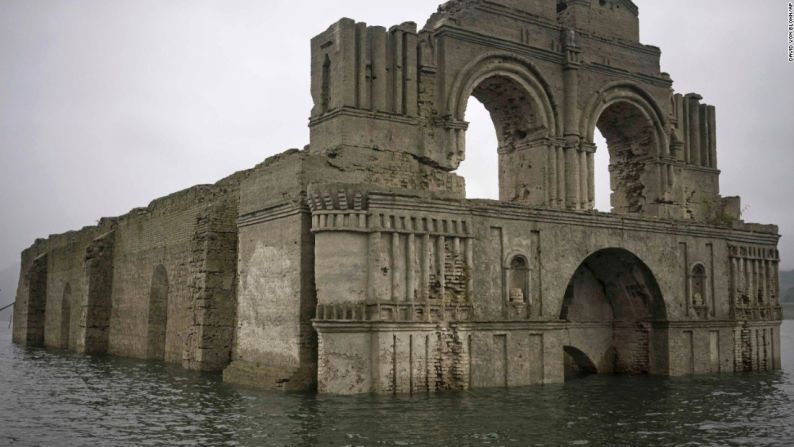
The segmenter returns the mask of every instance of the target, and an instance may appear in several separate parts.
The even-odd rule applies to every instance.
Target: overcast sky
[[[410,19],[422,25],[438,5],[434,0],[369,1],[187,0],[0,0],[0,210],[0,268],[19,262],[19,252],[36,238],[96,223],[98,217],[120,215],[155,198],[200,183],[210,183],[289,148],[308,144],[307,118],[312,104],[309,94],[309,39],[343,16],[387,27]],[[742,195],[746,220],[781,224],[784,267],[794,269],[794,213],[792,206],[794,155],[794,64],[787,63],[787,0],[639,0],[642,42],[663,48],[662,68],[671,74],[680,93],[696,91],[718,110],[718,146],[723,195]],[[472,122],[463,174],[467,176],[470,197],[496,197],[496,146],[494,130],[483,109],[473,104],[467,118]],[[604,166],[597,171],[603,208],[609,176]]]

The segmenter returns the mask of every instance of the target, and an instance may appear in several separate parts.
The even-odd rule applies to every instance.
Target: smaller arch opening
[[[564,346],[564,375],[566,381],[573,379],[584,377],[589,375],[598,374],[598,371],[595,365],[585,353],[575,347],[569,346]]]

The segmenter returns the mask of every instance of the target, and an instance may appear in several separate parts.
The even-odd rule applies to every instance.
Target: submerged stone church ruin
[[[13,326],[17,344],[164,361],[195,370],[223,372],[226,381],[265,388],[316,389],[322,394],[403,393],[560,383],[573,372],[681,375],[779,369],[780,328],[778,227],[742,222],[739,199],[720,197],[715,111],[696,94],[675,94],[670,76],[660,70],[660,49],[639,43],[638,8],[629,0],[454,0],[443,4],[421,29],[411,22],[387,28],[342,19],[311,41],[311,142],[304,150],[291,150],[214,184],[194,187],[82,230],[38,240],[24,252]],[[464,179],[454,173],[468,151],[498,150],[500,201],[465,199]],[[466,104],[473,95],[492,115],[499,148],[466,147]],[[594,212],[594,176],[610,176],[612,213]],[[594,172],[594,151],[609,151],[610,172]],[[598,128],[609,145],[597,149],[592,139]]]

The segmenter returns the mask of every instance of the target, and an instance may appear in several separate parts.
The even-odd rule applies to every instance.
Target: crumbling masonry
[[[227,381],[268,388],[317,389],[322,393],[405,393],[563,382],[568,374],[584,372],[678,375],[776,369],[780,367],[777,227],[743,223],[738,198],[720,197],[714,107],[703,104],[699,95],[673,93],[671,77],[659,70],[660,49],[639,43],[638,8],[628,0],[453,0],[441,6],[420,31],[412,22],[385,29],[343,19],[312,40],[311,143],[304,151],[291,150],[210,186],[198,186],[82,230],[39,240],[24,252],[15,312],[14,341],[26,345],[161,360],[197,370],[222,371]],[[472,95],[490,111],[498,139],[500,201],[465,200],[463,179],[454,173],[465,156],[466,105]],[[607,139],[610,162],[613,213],[593,212],[595,175],[593,134],[597,127]]]

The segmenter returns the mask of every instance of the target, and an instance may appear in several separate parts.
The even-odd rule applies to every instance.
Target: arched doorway
[[[548,144],[549,129],[536,100],[530,92],[529,88],[514,77],[498,73],[485,76],[472,86],[471,97],[480,102],[489,115],[496,134],[496,155],[498,159],[498,196],[500,201],[533,205],[541,205],[545,200],[543,185],[543,172],[533,172],[533,166],[539,165],[536,159],[544,159]],[[483,167],[479,164],[474,168],[478,175],[489,175],[481,171]],[[475,148],[478,153],[482,151],[493,151],[494,148]],[[467,111],[466,118],[470,119],[471,115]]]
[[[549,200],[546,184],[549,180],[545,171],[550,152],[559,133],[555,104],[550,95],[550,88],[535,67],[511,55],[490,53],[474,60],[463,69],[451,87],[447,108],[453,121],[464,129],[469,128],[469,119],[478,119],[489,123],[476,123],[474,127],[482,130],[489,126],[491,134],[495,129],[495,138],[489,136],[469,140],[468,131],[461,139],[461,129],[456,130],[450,141],[457,156],[451,158],[452,162],[471,157],[476,160],[472,166],[464,164],[464,172],[489,179],[494,184],[498,174],[498,197],[500,201],[530,206],[544,206]],[[489,147],[476,147],[469,143],[485,142]],[[476,188],[487,193],[491,199],[492,188]],[[498,165],[497,172],[486,172],[491,165]],[[476,104],[474,113],[470,114],[468,108],[469,104]],[[458,163],[452,163],[454,169]],[[480,163],[484,158],[487,163]]]
[[[588,356],[577,348],[570,346],[564,346],[564,363],[565,381],[579,377],[598,373],[598,369]]]
[[[566,290],[560,318],[567,323],[566,338],[566,354],[572,357],[567,364],[573,367],[601,373],[651,374],[663,374],[667,367],[667,349],[665,333],[657,328],[659,322],[666,321],[666,308],[660,289],[653,274],[645,263],[632,253],[623,249],[611,248],[598,251],[587,257],[579,266],[570,280]]]
[[[70,284],[67,283],[64,288],[61,306],[61,329],[60,340],[62,349],[69,349],[70,345],[71,314],[71,291]]]
[[[668,159],[670,152],[666,118],[652,97],[632,83],[618,82],[607,86],[593,95],[583,110],[580,130],[585,139],[583,146],[590,147],[588,157],[586,177],[591,195],[590,207],[594,209],[596,196],[600,189],[596,186],[603,184],[600,165],[608,158],[609,183],[611,212],[623,214],[659,214],[664,205],[672,202],[672,194],[675,172]],[[604,211],[604,204],[599,204],[598,209]]]
[[[653,199],[648,195],[646,165],[650,157],[655,159],[658,149],[658,144],[653,123],[638,107],[628,102],[617,101],[603,110],[596,124],[606,141],[609,158],[610,185],[612,190],[611,201],[613,212],[620,213],[641,213],[647,201]]]
[[[168,304],[169,286],[168,275],[163,265],[158,265],[154,270],[152,277],[149,300],[148,311],[147,358],[152,359],[163,360],[165,356],[166,339],[168,315]]]

